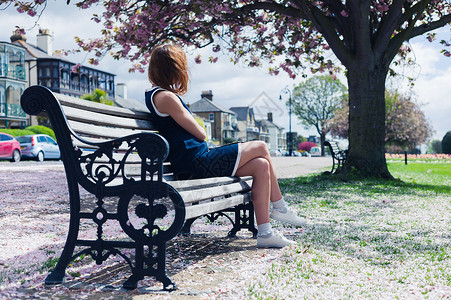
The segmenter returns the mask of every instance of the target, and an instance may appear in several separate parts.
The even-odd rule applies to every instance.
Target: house
[[[230,110],[223,108],[213,101],[213,94],[211,90],[207,91],[203,91],[201,94],[201,99],[197,101],[190,105],[190,110],[202,118],[211,122],[211,133],[212,139],[216,141],[219,145],[223,145],[225,141],[232,140],[236,140],[236,136],[235,134],[237,123],[236,113]]]
[[[265,120],[261,120],[265,125],[267,129],[267,131],[269,135],[269,148],[270,152],[274,152],[278,150],[279,149],[286,149],[287,147],[287,142],[286,135],[284,132],[284,128],[275,124],[273,121],[273,116],[272,112],[268,112],[267,115],[267,119]]]
[[[104,72],[94,68],[82,66],[53,55],[52,36],[49,29],[40,29],[36,39],[37,41],[36,45],[28,44],[25,36],[16,32],[10,39],[13,44],[22,46],[26,51],[25,55],[26,67],[29,72],[28,81],[29,86],[37,84],[45,86],[55,92],[72,96],[79,97],[84,94],[91,93],[94,89],[98,88],[107,92],[109,98],[114,99],[115,93],[114,74]]]
[[[230,110],[236,113],[237,123],[237,128],[238,130],[236,136],[237,141],[243,142],[255,140],[260,140],[260,131],[256,123],[254,111],[252,107],[246,106],[244,107],[231,107]]]
[[[271,142],[270,139],[270,134],[269,129],[272,124],[273,126],[273,124],[264,119],[262,120],[255,120],[256,127],[258,128],[259,132],[259,139],[263,141],[268,145],[268,149],[270,149]]]
[[[116,75],[93,68],[79,65],[59,57],[53,55],[52,36],[49,29],[40,29],[36,39],[36,45],[28,43],[26,36],[16,31],[11,37],[11,45],[24,50],[24,65],[25,87],[38,84],[47,87],[54,92],[68,95],[78,97],[84,94],[90,93],[97,88],[104,90],[110,99],[115,99],[115,76]],[[33,125],[37,123],[34,117],[32,120],[26,122]]]
[[[20,97],[27,85],[25,63],[25,49],[19,46],[6,42],[0,42],[0,128],[23,128],[27,122],[27,117],[20,105]]]

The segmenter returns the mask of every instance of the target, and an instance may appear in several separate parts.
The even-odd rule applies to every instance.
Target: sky
[[[298,78],[293,80],[282,72],[277,76],[270,76],[265,69],[252,68],[236,65],[230,62],[227,56],[221,56],[216,64],[207,63],[210,53],[206,50],[199,50],[188,54],[191,78],[190,90],[184,97],[185,102],[192,103],[200,99],[202,91],[211,90],[214,96],[213,100],[223,108],[229,108],[235,106],[246,106],[250,105],[256,107],[257,118],[265,118],[266,107],[272,107],[275,123],[288,131],[289,125],[289,117],[288,108],[285,104],[289,98],[289,93],[282,92],[286,86],[291,90],[295,84],[299,84],[304,79]],[[431,123],[434,130],[433,139],[441,140],[447,131],[451,131],[451,58],[447,58],[440,54],[441,47],[438,43],[429,43],[422,37],[411,40],[417,66],[408,70],[408,75],[416,77],[415,84],[410,91],[407,81],[396,82],[393,87],[406,92],[413,92],[424,113]],[[12,7],[0,11],[0,40],[9,42],[16,25],[25,28],[28,43],[36,45],[36,36],[39,29],[50,29],[53,35],[53,49],[73,49],[78,48],[73,37],[90,38],[99,37],[101,26],[91,20],[93,10],[80,10],[72,5],[67,6],[65,1],[49,0],[45,10],[36,24],[36,19],[24,14],[20,14]],[[146,73],[129,73],[128,70],[131,65],[128,61],[118,61],[106,56],[96,68],[105,71],[116,74],[115,83],[127,83],[128,97],[143,101],[145,90],[150,87]],[[292,113],[291,120],[292,130],[304,136],[318,135],[316,131],[312,128],[307,129],[302,126],[296,116]],[[89,66],[87,62],[89,58],[85,53],[66,57],[67,60]],[[449,39],[451,33],[448,27],[438,31],[439,35]],[[205,62],[198,64],[194,63],[194,57],[201,54]],[[346,84],[344,77],[339,76],[342,82]]]

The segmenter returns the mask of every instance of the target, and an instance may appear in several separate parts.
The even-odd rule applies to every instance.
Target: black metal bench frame
[[[189,234],[191,225],[198,217],[206,216],[212,221],[221,216],[226,216],[234,225],[228,236],[233,236],[242,229],[249,229],[255,238],[257,232],[254,222],[254,213],[250,195],[250,179],[230,177],[184,181],[167,181],[165,161],[169,151],[168,142],[161,136],[152,132],[144,132],[153,129],[151,121],[146,119],[146,113],[110,107],[103,108],[102,104],[89,104],[95,107],[97,116],[101,116],[102,110],[113,111],[117,115],[109,118],[113,119],[124,113],[128,120],[136,114],[136,128],[126,128],[122,124],[115,129],[111,123],[106,131],[117,132],[136,132],[125,136],[94,143],[91,138],[95,132],[95,121],[87,121],[82,114],[68,117],[66,112],[77,109],[82,112],[84,103],[88,106],[87,101],[53,93],[45,87],[33,86],[26,89],[21,98],[21,106],[27,114],[37,115],[45,111],[49,117],[59,145],[66,174],[70,201],[70,224],[65,246],[54,270],[47,276],[45,283],[50,285],[64,283],[67,265],[81,255],[89,255],[100,265],[112,255],[120,255],[129,265],[133,274],[124,282],[124,288],[133,289],[137,287],[137,282],[147,276],[153,276],[162,283],[164,291],[176,289],[176,285],[166,273],[166,242],[180,233]],[[130,239],[126,240],[107,240],[103,233],[108,220],[119,222],[120,226]],[[80,224],[85,219],[94,222],[97,229],[96,239],[84,240],[79,238]],[[79,185],[95,196],[96,200],[93,210],[82,212],[80,197]],[[127,165],[133,156],[139,156],[137,176],[128,176]],[[106,209],[105,200],[109,196],[118,198],[116,212]],[[156,220],[164,218],[171,214],[173,218],[172,224],[166,228],[156,225]],[[131,224],[130,211],[137,216],[146,220],[145,224],[140,227]],[[70,125],[71,118],[81,127],[80,131],[91,132],[84,137],[79,134]],[[145,201],[133,207],[132,197],[139,197]],[[122,248],[134,249],[134,255],[128,255],[121,251]],[[92,148],[89,152],[83,151],[77,144]],[[103,127],[99,131],[99,135],[108,135]],[[224,212],[234,212],[233,219]],[[74,253],[76,247],[82,247],[81,251]],[[70,104],[63,107],[64,100]],[[158,203],[161,199],[165,200],[164,204]]]
[[[333,161],[333,165],[332,168],[331,173],[335,173],[339,172],[339,171],[345,162],[347,157],[347,150],[343,150],[339,148],[338,143],[333,141],[325,141],[324,145],[328,147],[331,153]]]

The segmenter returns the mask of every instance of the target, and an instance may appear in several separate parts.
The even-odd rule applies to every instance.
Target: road
[[[306,174],[320,171],[332,165],[332,157],[272,157],[278,178],[286,178],[295,177]],[[61,161],[46,161],[42,162],[30,161],[21,161],[17,163],[11,163],[7,161],[0,161],[0,172],[32,172],[36,171],[40,172],[48,170],[59,171],[63,172],[64,168]]]

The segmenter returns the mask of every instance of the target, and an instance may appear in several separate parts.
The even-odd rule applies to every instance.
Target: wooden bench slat
[[[105,127],[104,130],[100,130],[99,126],[91,124],[88,124],[76,121],[69,121],[70,126],[76,133],[80,135],[97,136],[103,138],[111,139],[115,139],[134,134],[144,132],[155,132],[155,130],[137,130],[121,128],[117,128]]]
[[[201,179],[187,180],[169,181],[168,183],[180,192],[186,190],[205,188],[220,185],[230,184],[231,183],[240,181],[239,177],[214,177],[210,178],[203,178]],[[252,177],[250,176],[240,178],[244,182],[245,180],[250,187],[252,183]]]
[[[95,112],[87,111],[82,109],[65,106],[63,109],[66,116],[68,120],[72,120],[77,121],[84,123],[93,124],[104,126],[124,128],[134,129],[136,130],[140,129],[149,130],[155,128],[149,120],[145,120],[114,116],[106,115],[99,112]]]
[[[199,201],[210,199],[217,197],[225,196],[233,193],[237,193],[245,191],[250,190],[250,186],[249,186],[244,182],[237,182],[232,184],[222,185],[216,186],[208,188],[183,191],[179,192],[185,203],[187,204]]]
[[[203,203],[196,205],[186,206],[186,214],[185,219],[189,219],[198,217],[203,215],[220,211],[238,205],[246,203],[251,201],[251,197],[250,193],[245,193],[247,194],[242,194],[233,196],[228,198],[221,199],[216,201]]]
[[[82,109],[86,111],[99,112],[105,114],[114,116],[118,116],[135,119],[149,120],[150,116],[150,112],[146,112],[117,107],[103,104],[81,99],[76,99],[72,97],[66,95],[60,94],[55,93],[55,94],[63,107],[65,106]]]

